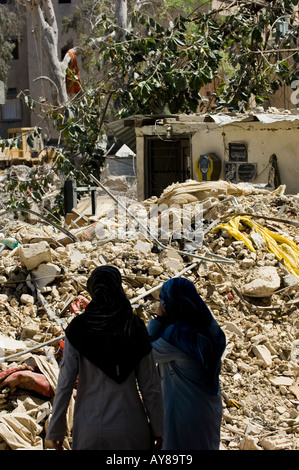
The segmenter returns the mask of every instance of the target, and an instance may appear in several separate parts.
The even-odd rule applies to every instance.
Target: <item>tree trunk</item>
[[[115,0],[115,13],[116,23],[117,25],[121,30],[120,34],[118,39],[123,40],[125,36],[125,30],[127,26],[127,0]]]
[[[60,62],[58,55],[58,28],[54,8],[51,0],[26,0],[23,2],[30,14],[33,22],[35,31],[41,38],[48,65],[49,73],[49,80],[53,86],[53,104],[58,105],[66,103],[68,99],[65,78],[65,72],[67,67],[67,63]],[[40,77],[44,79],[48,77]]]

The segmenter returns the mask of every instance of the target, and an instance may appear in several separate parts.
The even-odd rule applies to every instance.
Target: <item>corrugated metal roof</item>
[[[259,113],[254,113],[239,115],[234,116],[234,115],[219,114],[211,115],[206,115],[204,119],[205,122],[215,122],[221,126],[230,124],[236,122],[254,122],[258,121],[264,124],[269,124],[278,122],[289,121],[294,121],[299,120],[299,114],[281,113],[267,113],[257,112]]]
[[[112,122],[107,125],[108,128],[122,143],[127,145],[135,154],[136,152],[136,143],[135,128],[134,126],[128,127],[130,126],[125,126],[125,119],[120,119],[120,120]]]
[[[141,127],[147,125],[154,125],[157,120],[167,118],[178,118],[178,116],[166,115],[135,115],[131,117],[124,118],[107,124],[107,128],[124,144],[125,144],[136,154],[136,142],[135,127]]]
[[[154,125],[157,120],[166,119],[174,119],[178,122],[185,122],[186,124],[192,120],[193,124],[197,122],[209,122],[218,124],[219,126],[223,126],[238,122],[260,122],[264,124],[269,124],[286,121],[293,122],[299,119],[299,114],[293,114],[286,112],[254,112],[246,114],[226,114],[224,113],[200,115],[187,115],[188,119],[183,115],[138,115],[118,120],[108,124],[107,127],[122,143],[127,145],[136,154],[136,142],[135,127],[142,127],[146,125]]]

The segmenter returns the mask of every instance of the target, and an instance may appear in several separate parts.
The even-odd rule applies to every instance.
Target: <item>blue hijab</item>
[[[193,283],[187,279],[182,277],[171,279],[164,283],[160,292],[160,301],[166,313],[163,322],[165,327],[161,335],[164,339],[191,356],[200,362],[206,373],[212,386],[218,387],[218,378],[221,366],[221,358],[226,346],[226,341],[224,333],[213,316],[210,310],[197,291]]]

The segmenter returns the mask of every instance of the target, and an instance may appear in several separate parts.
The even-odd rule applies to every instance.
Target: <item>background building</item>
[[[41,117],[36,113],[32,113],[26,104],[17,97],[21,91],[30,90],[31,97],[38,100],[43,99],[46,101],[51,96],[49,82],[39,77],[49,76],[47,64],[44,57],[41,40],[35,33],[33,24],[30,16],[25,8],[20,7],[18,14],[20,17],[20,31],[17,38],[13,38],[15,41],[14,59],[10,62],[10,69],[7,84],[6,103],[1,105],[0,120],[0,137],[4,138],[8,137],[7,130],[11,128],[32,127],[41,123]],[[67,51],[74,45],[74,38],[70,33],[64,34],[62,30],[62,19],[68,16],[71,16],[75,9],[80,4],[80,0],[52,0],[56,16],[59,32],[59,45],[58,56],[61,60]],[[55,139],[47,122],[43,121],[42,127],[45,139]],[[2,4],[7,2],[1,0]]]

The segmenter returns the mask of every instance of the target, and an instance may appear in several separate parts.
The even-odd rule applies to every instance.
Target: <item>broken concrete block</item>
[[[158,265],[154,265],[150,266],[148,271],[149,273],[149,275],[158,275],[162,274],[164,270],[162,266]]]
[[[215,284],[219,284],[223,283],[223,279],[222,275],[218,272],[215,272],[211,271],[208,274],[208,279],[214,282]]]
[[[152,245],[151,243],[140,240],[138,240],[134,248],[135,249],[140,251],[144,253],[145,254],[147,254],[151,252]]]
[[[293,394],[297,399],[298,401],[299,399],[299,384],[295,384],[297,385],[292,385],[289,387],[289,391],[293,393]]]
[[[297,278],[291,274],[288,274],[283,277],[283,283],[285,287],[290,287],[294,286],[295,287],[299,287],[299,282]]]
[[[70,257],[72,269],[77,269],[78,267],[81,263],[86,257],[86,255],[78,250],[75,250],[70,253]]]
[[[263,345],[256,345],[258,346],[253,346],[252,351],[255,355],[258,358],[262,360],[265,366],[271,366],[272,362],[272,359],[270,351]]]
[[[34,336],[39,333],[39,326],[36,322],[32,321],[30,321],[23,325],[23,327],[21,333],[21,339],[23,340],[27,338],[29,338],[33,339]]]
[[[235,323],[231,322],[225,322],[223,326],[223,328],[229,331],[234,333],[238,336],[242,337],[243,335],[243,333]]]
[[[13,338],[0,334],[0,358],[3,357],[16,353],[20,352],[26,349],[28,349],[27,348],[26,344],[21,341],[13,339]]]
[[[21,298],[20,299],[21,302],[25,304],[34,304],[34,300],[33,296],[26,294],[22,294]]]
[[[294,381],[292,378],[283,376],[278,376],[280,377],[271,377],[269,380],[272,385],[279,386],[290,386],[292,385]]]
[[[259,439],[254,437],[247,436],[243,438],[240,443],[240,450],[262,450],[262,449],[258,444]]]
[[[59,275],[61,271],[59,267],[59,266],[56,265],[51,263],[43,263],[39,265],[37,269],[33,270],[32,273],[36,281],[38,288],[41,289],[43,288],[54,281],[57,275]]]
[[[27,245],[23,245],[19,247],[19,253],[20,259],[22,263],[28,270],[32,270],[39,266],[42,263],[51,261],[51,249],[49,244],[45,241],[40,241],[42,242]]]
[[[0,303],[4,303],[7,302],[8,298],[9,297],[5,294],[0,294]]]
[[[243,285],[242,294],[252,297],[265,297],[269,296],[276,290],[280,287],[280,278],[276,268],[271,266],[267,266],[257,269],[254,273],[255,279],[247,284]]]
[[[169,249],[165,249],[160,255],[159,257],[161,262],[164,267],[164,268],[169,269],[177,273],[181,271],[184,267],[184,262],[181,256],[175,250]]]
[[[292,441],[288,438],[283,436],[268,436],[260,439],[260,443],[264,450],[283,450],[288,448],[292,445]]]

